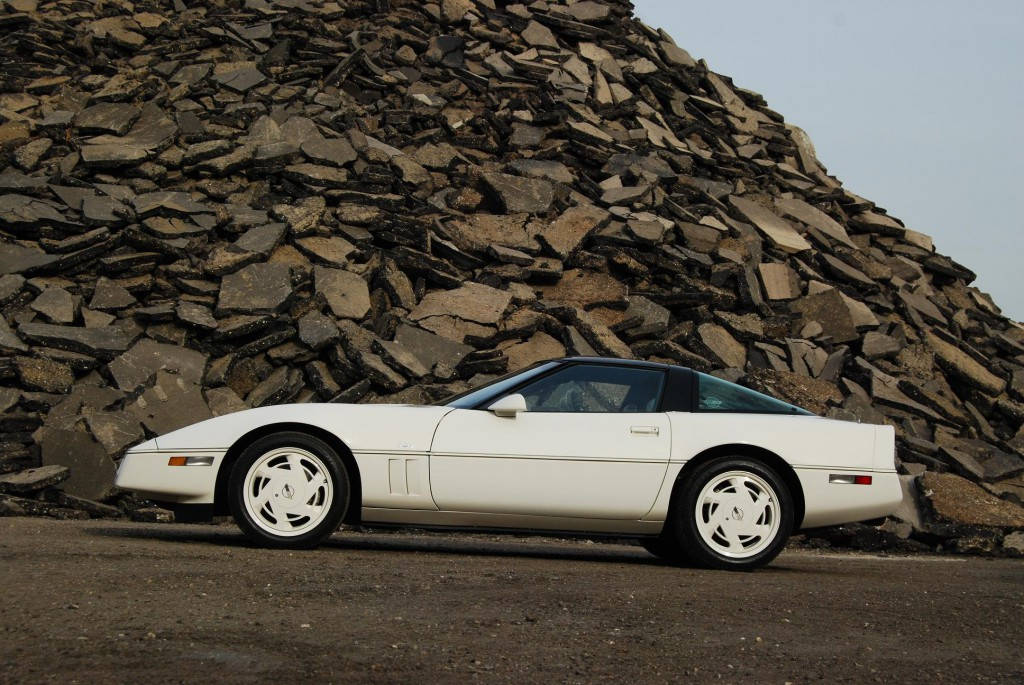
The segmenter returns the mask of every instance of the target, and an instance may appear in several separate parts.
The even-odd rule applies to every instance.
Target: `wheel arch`
[[[774,452],[755,445],[737,443],[735,444],[724,444],[707,449],[688,460],[677,476],[672,491],[669,507],[673,507],[677,499],[677,494],[688,477],[702,465],[716,458],[729,456],[746,458],[762,462],[777,472],[784,481],[793,498],[795,507],[794,516],[794,531],[801,529],[805,513],[805,500],[803,490],[798,477],[792,466]]]
[[[244,450],[256,440],[275,433],[289,431],[299,432],[319,439],[331,446],[338,454],[346,468],[349,477],[350,501],[343,522],[352,525],[360,523],[362,498],[361,479],[357,463],[349,447],[335,434],[318,426],[299,422],[279,422],[258,427],[243,435],[232,444],[221,463],[217,474],[214,499],[214,513],[218,515],[229,514],[227,490],[231,471],[235,462]]]

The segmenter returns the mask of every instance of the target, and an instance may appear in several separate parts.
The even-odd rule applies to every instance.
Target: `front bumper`
[[[225,450],[179,450],[175,451],[154,449],[139,450],[135,448],[125,455],[118,469],[115,485],[119,488],[135,492],[144,497],[162,502],[184,504],[213,504],[218,471],[225,455]],[[209,462],[208,465],[171,466],[168,461],[173,457],[208,457],[190,461]]]

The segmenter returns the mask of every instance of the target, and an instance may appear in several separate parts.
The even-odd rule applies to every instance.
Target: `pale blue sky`
[[[1007,316],[1024,321],[1024,265],[1021,258],[1024,224],[1018,208],[1024,179],[1024,0],[951,1],[945,0],[817,0],[736,1],[634,0],[637,16],[650,26],[663,28],[696,58],[705,58],[711,70],[731,76],[737,85],[762,93],[770,106],[810,134],[822,163],[852,191],[874,201],[914,229],[933,236],[937,249],[979,273],[975,285],[991,294]]]

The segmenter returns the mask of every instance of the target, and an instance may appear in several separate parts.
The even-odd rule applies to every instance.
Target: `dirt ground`
[[[669,681],[780,682],[1021,682],[1024,678],[1024,561],[945,557],[892,557],[788,551],[766,569],[747,575],[672,567],[658,561],[636,546],[532,537],[422,533],[341,533],[315,552],[267,551],[250,547],[233,527],[0,518],[0,682],[281,682],[658,682]]]

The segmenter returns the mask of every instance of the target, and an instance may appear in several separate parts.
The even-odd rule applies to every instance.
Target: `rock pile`
[[[974,287],[972,271],[935,251],[931,240],[843,187],[816,158],[810,139],[763,101],[693,58],[667,35],[635,21],[625,0],[513,3],[502,0],[138,0],[11,0],[0,7],[0,308],[0,472],[69,466],[63,496],[99,500],[109,496],[115,460],[133,442],[215,415],[269,403],[317,401],[426,402],[486,377],[553,356],[594,354],[666,360],[716,372],[834,417],[895,424],[907,472],[959,473],[1015,508],[1024,496],[1024,330]],[[53,486],[37,472],[21,479]]]

